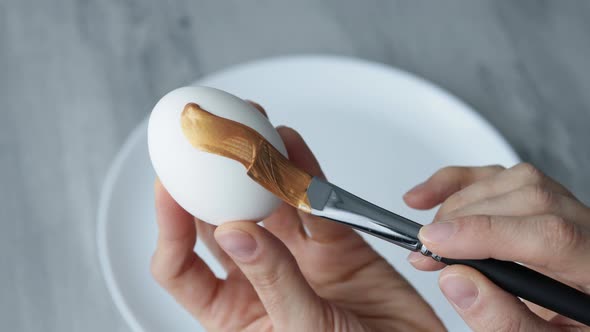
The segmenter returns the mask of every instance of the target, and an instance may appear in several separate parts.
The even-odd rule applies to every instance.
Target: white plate
[[[300,131],[315,152],[331,182],[386,208],[423,223],[429,223],[434,213],[413,211],[404,205],[401,198],[403,193],[442,166],[498,164],[510,166],[518,162],[518,157],[502,137],[477,113],[453,96],[430,83],[405,72],[386,66],[355,59],[329,56],[298,56],[270,59],[237,66],[199,80],[198,84],[216,87],[264,104],[274,125],[286,124]],[[157,239],[153,203],[153,186],[154,174],[148,156],[146,137],[146,120],[129,137],[116,158],[107,176],[98,210],[98,244],[100,260],[106,282],[116,305],[134,331],[200,331],[198,323],[153,281],[149,272],[149,263]],[[436,273],[419,272],[410,267],[405,258],[408,252],[384,241],[367,238],[370,243],[410,280],[432,305],[451,331],[468,329],[438,290]],[[217,274],[222,275],[222,269],[199,243],[195,249],[212,265]]]

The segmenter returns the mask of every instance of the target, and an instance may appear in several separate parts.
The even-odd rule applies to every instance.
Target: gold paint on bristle
[[[200,150],[236,160],[246,167],[248,176],[284,201],[298,209],[309,213],[311,209],[307,193],[307,189],[312,179],[309,174],[295,166],[261,135],[251,128],[241,123],[217,116],[203,109],[195,103],[190,103],[185,106],[181,116],[181,124],[184,135],[193,146]]]

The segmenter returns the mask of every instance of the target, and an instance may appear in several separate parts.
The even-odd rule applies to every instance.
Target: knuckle
[[[497,232],[495,219],[493,216],[485,215],[481,215],[473,217],[472,222],[475,227],[474,233],[478,236],[484,239],[488,244],[488,240],[493,237],[494,239],[497,235],[496,230]]]
[[[478,221],[481,231],[485,234],[491,234],[495,231],[494,224],[494,220],[491,216],[485,215],[483,216],[479,216]]]
[[[578,248],[583,240],[583,237],[578,227],[573,223],[567,221],[561,217],[557,216],[551,216],[542,223],[542,232],[547,246],[551,248],[558,253],[567,253]]]
[[[498,173],[507,169],[503,166],[498,164],[495,164],[493,165],[488,166],[493,172]]]
[[[533,183],[539,183],[543,181],[544,177],[544,175],[540,170],[530,163],[525,162],[517,165],[513,168],[523,174],[523,176]]]
[[[522,325],[522,321],[520,319],[516,319],[512,317],[511,317],[507,319],[503,319],[497,320],[501,323],[500,324],[497,328],[493,329],[493,331],[500,332],[519,332],[524,330]]]
[[[471,225],[463,226],[458,231],[466,232],[468,228],[469,232],[462,237],[470,240],[464,240],[469,241],[473,244],[472,250],[475,250],[486,257],[496,257],[496,255],[503,255],[505,248],[513,246],[513,237],[507,231],[507,227],[509,227],[501,217],[492,215],[479,215],[471,217]]]
[[[150,272],[155,281],[159,283],[157,284],[163,285],[166,283],[167,279],[160,265],[157,253],[153,253],[150,263]]]
[[[256,284],[260,287],[266,289],[274,288],[276,285],[280,284],[280,281],[284,278],[280,272],[274,271],[270,271],[266,273],[258,274],[256,277]]]
[[[450,197],[446,199],[439,209],[439,214],[442,216],[460,207],[465,205],[465,198],[461,191],[458,191],[450,196]]]
[[[458,175],[465,171],[463,167],[455,166],[447,166],[442,168],[434,174],[436,175],[435,176],[443,178]]]
[[[282,285],[286,283],[285,279],[288,278],[288,273],[284,272],[278,272],[282,269],[278,269],[275,271],[271,271],[264,273],[256,274],[252,280],[252,283],[260,294],[264,297],[265,307],[266,305],[268,310],[272,310],[272,308],[280,308],[284,301],[285,294],[281,290]]]
[[[448,166],[441,169],[434,174],[431,178],[436,182],[451,183],[456,185],[455,190],[460,190],[464,188],[465,184],[470,182],[473,177],[473,171],[470,167],[454,166]]]
[[[280,287],[280,285],[285,284],[287,279],[293,274],[295,273],[294,269],[290,266],[295,264],[295,260],[290,261],[281,263],[281,266],[276,267],[262,270],[257,273],[253,276],[256,284],[259,288],[264,289],[275,289],[276,287]]]
[[[461,217],[457,219],[457,223],[458,227],[463,228],[475,226],[477,226],[479,230],[486,230],[490,227],[491,219],[489,216],[485,215],[469,215],[471,216],[467,216]]]
[[[498,190],[497,188],[498,186],[495,180],[484,180],[480,181],[477,185],[477,190],[481,196],[488,198],[494,196]]]
[[[157,250],[152,257],[150,264],[150,272],[157,283],[163,287],[169,289],[175,287],[184,274],[190,269],[195,266],[196,256],[192,256],[182,260],[176,261],[167,261]]]
[[[541,185],[536,184],[525,187],[524,194],[526,200],[539,207],[543,211],[548,211],[556,204],[556,199],[554,193],[550,190]]]
[[[523,318],[523,317],[518,314],[503,308],[503,302],[489,301],[493,299],[486,297],[481,299],[482,302],[471,310],[468,315],[468,320],[473,322],[480,328],[477,330],[499,332],[513,332],[530,331],[531,328]]]
[[[458,218],[456,222],[457,233],[463,233],[476,234],[480,237],[482,235],[486,237],[494,231],[494,222],[493,217],[486,215],[472,215]]]

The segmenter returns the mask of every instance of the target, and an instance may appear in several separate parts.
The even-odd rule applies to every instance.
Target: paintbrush
[[[431,252],[419,241],[418,234],[422,225],[370,203],[330,183],[310,175],[293,164],[256,131],[240,123],[211,114],[194,103],[188,103],[181,114],[181,124],[184,135],[195,148],[235,160],[243,164],[247,170],[248,176],[287,203],[304,212],[350,226],[352,228],[372,235],[412,251],[419,251],[424,255],[446,264],[462,264],[475,268],[499,286],[517,296],[590,326],[590,296],[578,290],[514,262],[491,259],[476,260],[443,258]]]

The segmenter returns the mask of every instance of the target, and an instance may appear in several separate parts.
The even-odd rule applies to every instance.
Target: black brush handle
[[[590,295],[589,295],[549,277],[523,266],[513,262],[492,259],[478,260],[442,258],[440,261],[448,265],[460,264],[472,267],[480,272],[500,287],[516,296],[534,303],[582,323],[590,326]]]

